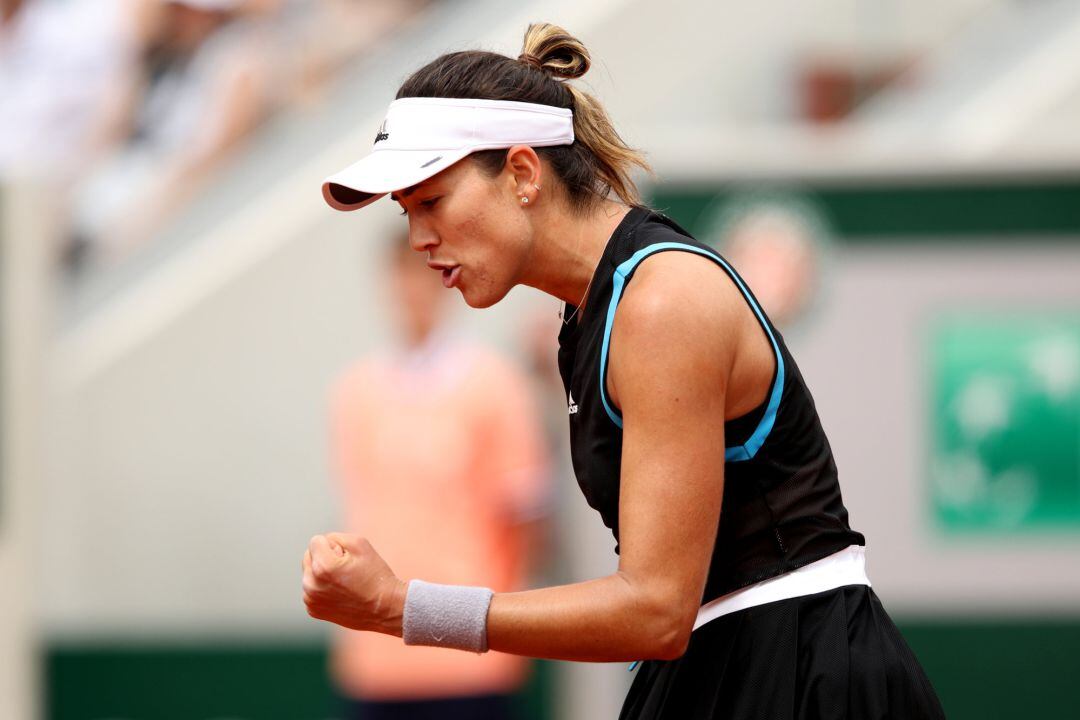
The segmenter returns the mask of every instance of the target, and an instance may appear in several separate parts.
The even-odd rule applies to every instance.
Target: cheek
[[[485,210],[480,212],[466,215],[454,226],[453,233],[455,249],[462,254],[460,260],[466,263],[480,263],[490,275],[495,269],[495,261],[506,256],[511,245],[515,230],[511,219],[496,211]]]
[[[447,205],[442,220],[444,231],[442,241],[447,251],[446,256],[466,266],[468,273],[464,279],[466,295],[478,294],[474,300],[486,303],[489,297],[502,296],[517,281],[522,252],[520,239],[527,236],[524,214],[513,207],[509,207],[485,184],[457,197],[452,205]]]

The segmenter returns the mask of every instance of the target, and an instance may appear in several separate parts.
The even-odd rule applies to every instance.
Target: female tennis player
[[[303,560],[305,601],[310,615],[351,628],[398,635],[407,643],[580,661],[641,661],[620,718],[859,718],[942,718],[941,706],[927,678],[870,586],[864,567],[864,537],[849,526],[832,454],[806,385],[785,343],[739,275],[720,255],[641,202],[629,172],[644,159],[621,140],[598,101],[568,82],[589,69],[590,56],[581,43],[553,24],[530,25],[519,58],[478,51],[445,54],[408,77],[391,104],[369,155],[324,181],[323,196],[334,209],[355,210],[389,193],[408,216],[410,243],[472,307],[490,307],[518,283],[538,288],[565,302],[558,360],[567,395],[573,466],[585,498],[614,534],[619,561],[616,573],[584,582],[512,593],[398,578],[365,538],[336,533],[313,537]],[[416,428],[417,452],[423,452],[423,427]]]

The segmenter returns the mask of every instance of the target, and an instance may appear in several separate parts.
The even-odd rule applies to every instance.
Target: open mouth
[[[461,266],[452,266],[454,267],[442,269],[442,279],[443,283],[446,288],[452,288],[457,284],[461,270]]]

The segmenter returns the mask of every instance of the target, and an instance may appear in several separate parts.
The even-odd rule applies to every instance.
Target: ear
[[[516,145],[509,148],[507,152],[504,170],[512,190],[517,198],[526,197],[530,203],[535,202],[538,192],[537,186],[542,187],[542,165],[539,157],[532,147],[525,145]]]

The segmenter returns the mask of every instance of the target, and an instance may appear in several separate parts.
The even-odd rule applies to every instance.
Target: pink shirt
[[[548,499],[542,431],[527,380],[513,365],[490,351],[437,339],[414,352],[379,355],[360,362],[343,374],[332,395],[333,448],[347,531],[365,536],[402,580],[418,578],[431,582],[486,586],[498,592],[524,589],[523,538],[514,526],[547,513]],[[528,659],[493,651],[480,655],[456,650],[404,645],[400,637],[342,630],[333,652],[334,679],[347,695],[369,699],[416,698],[514,692],[525,679]]]

